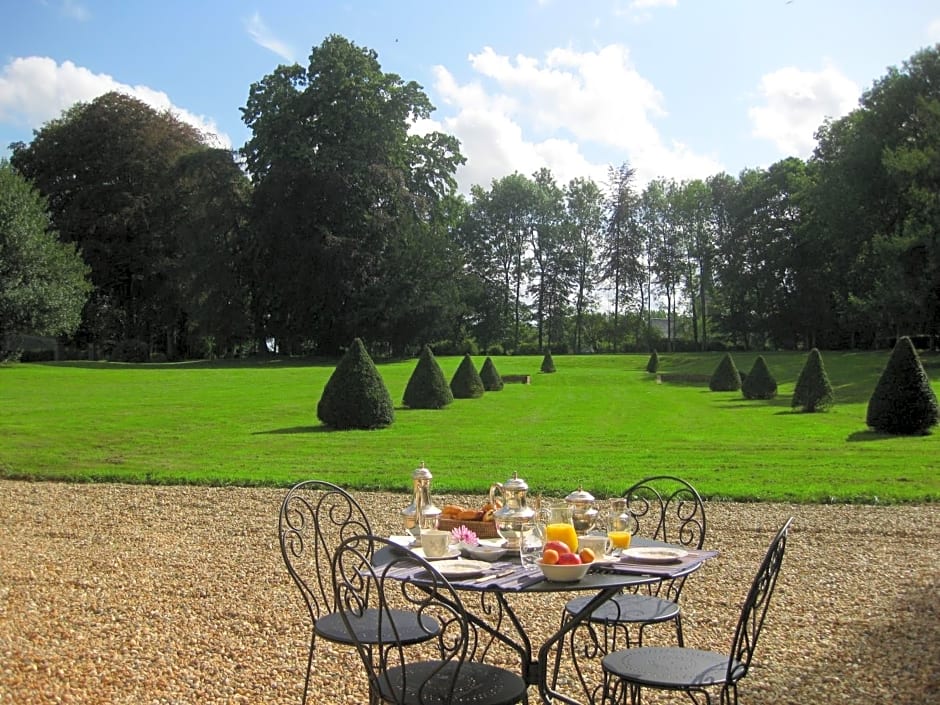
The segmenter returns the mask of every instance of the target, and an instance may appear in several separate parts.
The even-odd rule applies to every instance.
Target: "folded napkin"
[[[543,580],[544,577],[540,571],[525,571],[520,564],[509,562],[493,562],[483,574],[463,579],[452,579],[448,580],[456,587],[497,588],[506,591],[518,591]],[[412,580],[416,582],[428,582],[429,576],[424,568],[415,564],[398,564],[387,569],[386,575],[394,579],[405,580]],[[502,576],[509,569],[511,573]],[[490,575],[490,579],[483,579]]]
[[[541,571],[527,571],[519,563],[505,563],[495,562],[490,570],[481,576],[464,580],[454,580],[450,582],[459,587],[470,586],[480,588],[497,588],[503,591],[512,592],[521,590],[529,586],[542,581],[544,577]],[[513,572],[505,574],[509,569]]]
[[[619,562],[605,565],[603,570],[618,573],[651,575],[665,577],[673,577],[681,574],[709,559],[717,556],[719,552],[715,550],[704,550],[688,549],[688,554],[676,562],[663,564],[634,561],[622,557]]]

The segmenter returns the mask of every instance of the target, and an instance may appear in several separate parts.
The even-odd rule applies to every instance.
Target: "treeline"
[[[78,316],[47,326],[41,317],[12,319],[0,305],[0,332],[63,334],[74,347],[127,357],[234,356],[261,352],[273,341],[280,353],[334,355],[358,336],[377,354],[408,355],[430,342],[439,351],[531,352],[733,347],[826,348],[885,346],[900,334],[936,336],[940,328],[940,45],[922,51],[874,83],[853,113],[820,126],[816,153],[807,161],[789,157],[768,167],[690,181],[656,180],[640,188],[629,164],[611,168],[605,185],[581,178],[559,185],[550,171],[505,176],[462,197],[456,190],[455,171],[464,160],[454,136],[409,129],[434,111],[421,86],[381,70],[376,53],[332,35],[312,50],[309,66],[281,66],[252,86],[242,115],[253,136],[237,153],[208,148],[196,130],[127,96],[113,93],[73,107],[12,148],[11,168],[45,197],[51,226],[65,243],[74,243],[90,271],[91,291]],[[54,265],[44,280],[57,280]]]

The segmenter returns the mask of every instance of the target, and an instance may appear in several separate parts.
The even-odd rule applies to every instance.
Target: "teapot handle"
[[[491,485],[489,489],[489,503],[495,507],[496,505],[496,498],[498,494],[503,498],[503,502],[505,505],[505,497],[503,491],[503,484],[496,482]]]

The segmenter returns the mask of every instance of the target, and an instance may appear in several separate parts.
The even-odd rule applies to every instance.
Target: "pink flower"
[[[470,546],[477,546],[479,542],[476,533],[464,525],[461,525],[451,530],[451,534],[454,540],[458,543],[463,543]]]

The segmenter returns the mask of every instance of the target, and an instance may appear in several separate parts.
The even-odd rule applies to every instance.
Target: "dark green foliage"
[[[378,371],[360,339],[356,338],[339,363],[325,386],[317,408],[317,415],[321,422],[336,429],[371,429],[389,426],[394,421],[394,409],[391,397]]]
[[[465,354],[450,383],[450,388],[453,394],[454,398],[478,398],[483,396],[485,390],[483,382],[469,354]]]
[[[133,339],[135,340],[123,340],[116,343],[113,348],[109,356],[109,360],[113,362],[120,362],[143,363],[150,361],[150,351],[149,346],[145,341]]]
[[[742,392],[745,399],[772,399],[776,397],[777,391],[777,383],[767,366],[763,356],[758,356],[755,360],[750,371],[742,378]]]
[[[736,391],[741,389],[741,379],[738,371],[730,353],[726,353],[723,357],[714,371],[710,380],[709,385],[710,390],[715,392],[724,391]]]
[[[73,333],[79,325],[82,311],[92,287],[86,278],[88,270],[74,244],[61,242],[52,228],[47,213],[48,204],[25,178],[13,170],[8,163],[0,158],[0,350],[6,345],[6,334],[25,333],[54,336]]]
[[[454,397],[441,369],[429,346],[425,345],[421,353],[416,366],[406,386],[403,398],[404,405],[414,409],[440,409],[453,402]]]
[[[504,383],[491,358],[487,357],[485,360],[480,372],[480,377],[483,383],[485,391],[502,391]]]
[[[556,370],[553,360],[552,355],[549,350],[545,355],[541,364],[541,372],[546,373],[554,373]]]
[[[870,427],[881,432],[900,435],[917,435],[926,433],[938,423],[938,400],[910,338],[905,336],[899,339],[869,401],[866,424]]]
[[[657,373],[659,366],[659,359],[657,351],[653,350],[646,367],[646,371],[650,373]]]
[[[833,390],[829,381],[818,349],[812,348],[795,386],[791,403],[791,407],[809,413],[826,410],[831,407],[834,401]]]

